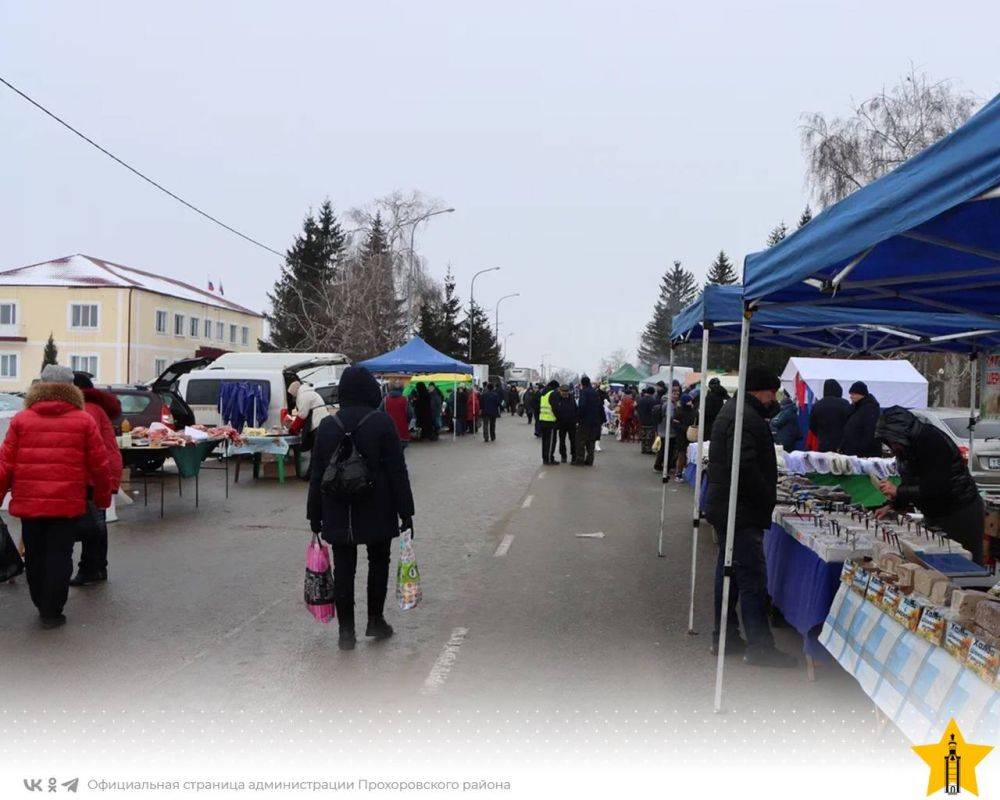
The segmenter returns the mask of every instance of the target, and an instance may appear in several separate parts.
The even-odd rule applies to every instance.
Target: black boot
[[[65,615],[60,613],[55,615],[40,615],[40,622],[43,629],[53,629],[61,626],[66,623],[66,619]]]
[[[390,624],[381,615],[376,617],[370,617],[367,626],[365,636],[373,638],[377,641],[389,638],[393,635],[394,631]]]
[[[75,576],[70,580],[69,585],[75,587],[79,587],[99,583],[106,582],[108,578],[108,574],[107,569],[85,572],[82,568],[77,571]]]
[[[355,629],[341,626],[339,630],[338,647],[340,650],[347,651],[355,649],[356,639]]]

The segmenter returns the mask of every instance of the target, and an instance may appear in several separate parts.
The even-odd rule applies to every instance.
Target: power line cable
[[[28,102],[98,150],[102,153],[157,189],[203,217],[245,240],[283,259],[284,254],[243,233],[187,201],[143,173],[109,151],[16,87],[0,75],[0,82]]]

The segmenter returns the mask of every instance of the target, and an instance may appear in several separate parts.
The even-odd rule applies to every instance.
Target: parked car
[[[24,404],[23,397],[7,393],[0,393],[0,442],[5,438],[10,422],[14,415],[24,408]]]
[[[212,360],[205,358],[191,358],[178,361],[168,366],[164,372],[149,384],[114,384],[98,387],[109,392],[117,397],[122,406],[122,415],[112,421],[117,434],[121,434],[121,421],[128,419],[132,427],[148,427],[154,422],[160,422],[173,429],[182,430],[185,426],[194,424],[196,419],[194,412],[178,391],[178,380],[188,372],[205,367]]]
[[[1000,419],[979,419],[974,427],[975,435],[973,451],[973,461],[970,465],[970,471],[977,484],[984,488],[994,491],[1000,491]],[[912,410],[916,416],[940,429],[953,440],[968,460],[969,446],[969,408],[930,408]]]
[[[188,358],[173,363],[159,376],[149,384],[114,384],[96,387],[105,390],[116,396],[122,407],[122,414],[112,421],[116,435],[120,435],[122,422],[127,419],[133,427],[148,427],[156,421],[176,430],[183,430],[184,426],[196,424],[195,413],[178,392],[178,382],[181,376],[192,370],[203,368],[212,361],[207,358]],[[133,467],[140,470],[154,471],[160,468],[166,459],[166,455],[151,453],[148,457],[133,462]]]

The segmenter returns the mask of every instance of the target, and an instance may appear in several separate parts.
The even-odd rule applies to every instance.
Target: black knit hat
[[[746,380],[746,389],[748,392],[761,391],[776,391],[780,388],[781,384],[780,380],[777,375],[767,368],[761,367],[753,367],[748,372]]]
[[[851,386],[849,390],[849,394],[856,394],[866,396],[870,393],[867,386],[863,381],[856,381]]]

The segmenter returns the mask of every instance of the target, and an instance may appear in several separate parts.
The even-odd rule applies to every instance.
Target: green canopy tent
[[[608,382],[612,384],[637,385],[643,380],[644,376],[631,364],[627,362],[620,367],[608,378]]]

